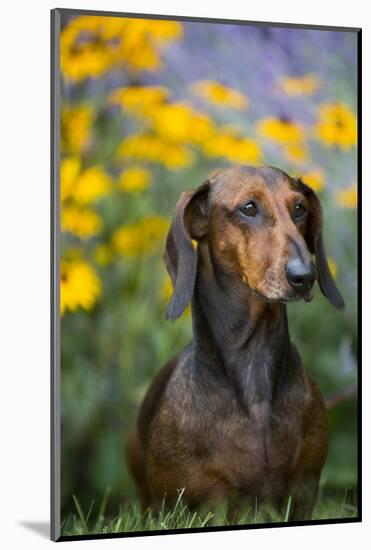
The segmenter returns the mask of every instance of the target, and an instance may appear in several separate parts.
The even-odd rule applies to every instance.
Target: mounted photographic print
[[[357,145],[360,110],[360,29],[57,9],[52,15],[52,539],[66,540],[360,521],[360,378],[358,344],[358,270],[360,167]]]

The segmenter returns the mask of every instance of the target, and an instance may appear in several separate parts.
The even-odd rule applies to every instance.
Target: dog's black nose
[[[316,277],[315,270],[313,264],[306,264],[300,260],[295,259],[289,261],[286,266],[286,273],[287,279],[290,285],[296,290],[301,293],[304,293],[311,289]]]

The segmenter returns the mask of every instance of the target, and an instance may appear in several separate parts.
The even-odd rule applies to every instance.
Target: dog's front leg
[[[295,483],[291,491],[287,504],[286,511],[289,521],[303,521],[312,519],[313,510],[316,502],[319,484],[319,475],[313,474],[304,475],[301,480]]]

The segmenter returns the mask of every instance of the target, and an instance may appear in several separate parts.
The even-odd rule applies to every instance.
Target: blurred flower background
[[[331,444],[329,457],[322,478],[321,494],[343,497],[356,488],[356,403],[352,388],[356,385],[357,313],[357,191],[356,124],[357,36],[351,32],[104,17],[63,15],[60,52],[62,89],[60,190],[61,210],[62,442],[62,518],[74,509],[72,494],[87,508],[111,487],[109,506],[114,508],[137,497],[124,458],[124,439],[134,425],[141,400],[155,372],[192,337],[189,311],[175,324],[166,323],[164,312],[172,290],[162,259],[165,238],[175,204],[182,191],[200,185],[214,169],[233,164],[273,165],[301,178],[319,193],[325,213],[325,238],[330,264],[346,302],[346,311],[339,313],[317,292],[314,302],[289,305],[290,330],[307,367],[319,384],[324,395],[333,397],[330,413]]]

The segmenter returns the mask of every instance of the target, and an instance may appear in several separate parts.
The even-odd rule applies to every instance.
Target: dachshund
[[[290,501],[289,521],[311,519],[321,473],[328,452],[328,431],[325,405],[318,387],[303,367],[296,347],[290,341],[285,303],[301,299],[312,300],[312,288],[316,278],[323,294],[334,307],[343,308],[344,302],[335,284],[327,262],[322,235],[323,218],[320,202],[314,191],[300,179],[293,178],[277,168],[238,166],[220,170],[196,190],[181,193],[167,238],[164,260],[173,284],[173,292],[167,311],[167,319],[176,320],[191,302],[193,341],[157,374],[146,395],[140,410],[137,429],[128,439],[128,463],[138,486],[143,507],[158,507],[161,502],[174,503],[181,489],[185,500],[191,508],[206,503],[213,505],[233,499],[243,503],[268,503],[279,511],[285,511]]]

